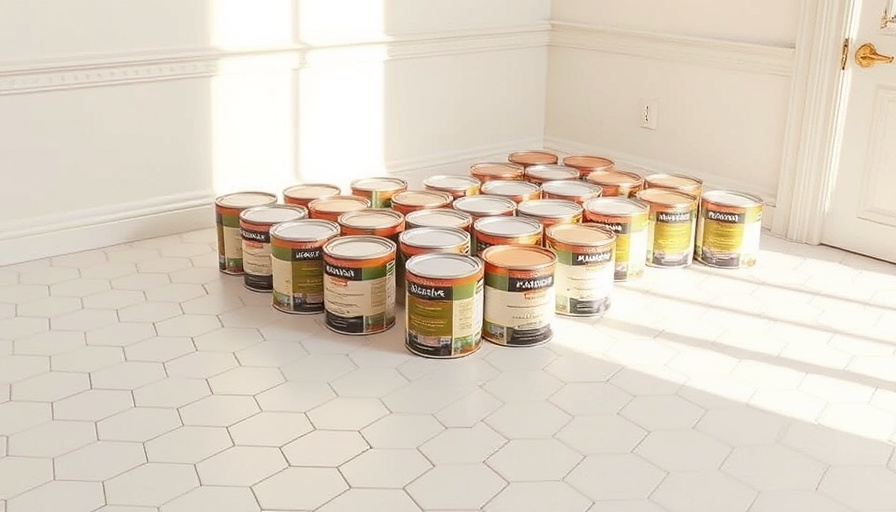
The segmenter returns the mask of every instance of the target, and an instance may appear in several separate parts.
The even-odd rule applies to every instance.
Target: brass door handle
[[[888,64],[894,62],[894,57],[880,54],[877,51],[875,47],[872,43],[865,43],[858,48],[855,55],[855,59],[858,65],[863,68],[869,68],[878,63]]]

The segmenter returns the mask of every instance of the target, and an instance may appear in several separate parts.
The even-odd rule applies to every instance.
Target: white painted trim
[[[793,67],[794,49],[780,46],[735,42],[718,39],[709,39],[570,23],[553,22],[550,45],[556,47],[580,49],[658,60],[680,62],[753,73],[790,77]]]
[[[777,195],[780,200],[772,232],[791,240],[815,244],[820,243],[826,207],[831,192],[838,149],[841,83],[843,74],[840,70],[841,47],[851,0],[803,0],[801,23],[798,35],[795,66],[785,138],[785,148]]]
[[[0,95],[25,93],[165,80],[207,77],[223,73],[238,73],[263,69],[298,69],[307,65],[363,61],[380,61],[473,53],[481,53],[547,46],[551,26],[545,22],[531,25],[392,37],[341,45],[317,46],[287,46],[260,48],[248,50],[225,50],[213,48],[188,48],[161,52],[100,55],[77,59],[70,57],[60,60],[24,63],[0,63]]]

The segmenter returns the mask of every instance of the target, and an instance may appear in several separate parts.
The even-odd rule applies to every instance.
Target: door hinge
[[[847,65],[849,52],[850,42],[849,38],[844,38],[842,46],[842,50],[840,66],[840,70],[845,70]]]

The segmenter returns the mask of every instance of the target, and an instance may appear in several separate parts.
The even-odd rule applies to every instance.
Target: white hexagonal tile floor
[[[240,278],[218,273],[213,229],[0,268],[0,512],[65,511],[80,512],[443,511],[662,512],[861,512],[893,509],[896,498],[896,387],[894,383],[896,267],[842,252],[763,237],[759,265],[740,270],[648,268],[640,280],[616,284],[614,304],[603,318],[557,318],[555,339],[543,346],[514,349],[489,345],[461,360],[429,360],[407,353],[401,340],[402,321],[384,334],[351,338],[326,331],[319,316],[290,316],[270,309],[268,296],[245,291]]]

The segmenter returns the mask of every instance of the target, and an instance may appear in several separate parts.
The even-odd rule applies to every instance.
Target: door
[[[896,63],[885,57],[896,55],[896,0],[854,0],[855,6],[850,34],[851,44],[847,57],[843,96],[845,102],[840,157],[825,218],[822,239],[823,243],[896,263]],[[866,45],[861,51],[867,55],[865,68],[857,62],[857,51],[866,43],[873,45],[880,56],[875,56]],[[887,15],[882,18],[885,7]]]

